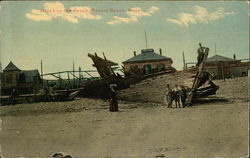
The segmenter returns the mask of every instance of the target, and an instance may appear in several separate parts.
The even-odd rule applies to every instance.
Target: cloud
[[[226,12],[224,8],[218,8],[216,11],[209,13],[207,9],[203,7],[199,6],[194,6],[194,12],[192,13],[187,13],[183,12],[178,15],[178,18],[167,18],[167,22],[168,21],[172,23],[176,24],[180,26],[184,26],[187,27],[190,25],[200,23],[206,24],[210,22],[211,21],[215,21],[225,17],[225,16],[235,14],[234,12]]]
[[[94,20],[98,20],[102,18],[100,15],[93,15],[92,12],[91,8],[84,6],[79,6],[71,7],[70,9],[66,9],[62,3],[60,2],[47,2],[43,4],[43,9],[39,10],[35,9],[32,9],[30,13],[26,13],[25,15],[28,19],[36,21],[50,21],[57,18],[61,18],[71,23],[78,23],[80,18],[81,19]]]
[[[107,22],[107,24],[112,25],[120,24],[123,23],[127,23],[136,22],[141,18],[145,16],[150,16],[155,13],[155,12],[159,10],[159,8],[154,6],[150,7],[147,11],[142,11],[142,9],[138,7],[136,7],[132,8],[127,11],[126,10],[126,15],[127,13],[128,17],[125,17],[113,16],[113,19]]]

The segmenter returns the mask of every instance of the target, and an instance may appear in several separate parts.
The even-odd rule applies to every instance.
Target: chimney
[[[236,55],[234,53],[233,58],[235,61],[236,59]]]
[[[161,56],[162,56],[162,49],[160,47],[159,51]]]
[[[134,56],[136,56],[136,51],[132,52],[134,53]]]

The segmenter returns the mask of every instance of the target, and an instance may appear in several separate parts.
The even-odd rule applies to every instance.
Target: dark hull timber
[[[116,84],[117,86],[117,90],[128,88],[129,86],[134,80],[130,78],[126,78],[115,76],[109,76],[109,77],[87,82],[88,83],[83,83],[85,84],[81,86],[83,87],[79,89],[79,96],[84,97],[104,98],[106,98],[108,97],[109,87],[110,84]]]

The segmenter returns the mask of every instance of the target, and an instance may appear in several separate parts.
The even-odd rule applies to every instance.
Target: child
[[[180,90],[177,84],[176,84],[174,89],[173,90],[174,95],[174,99],[176,107],[176,108],[179,107],[180,107],[180,101],[179,100],[180,96],[179,92],[180,94]]]
[[[173,92],[168,83],[167,85],[166,92],[167,106],[168,108],[172,108],[173,96]]]

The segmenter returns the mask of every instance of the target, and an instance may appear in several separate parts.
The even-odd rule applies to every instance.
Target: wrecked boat
[[[82,84],[79,93],[80,96],[85,97],[91,97],[106,98],[108,97],[109,87],[110,84],[115,84],[117,85],[117,89],[123,89],[128,88],[131,83],[136,81],[135,80],[127,78],[122,77],[119,73],[115,73],[113,69],[117,68],[118,64],[112,61],[106,59],[106,58],[103,52],[104,58],[104,59],[100,57],[95,53],[94,55],[89,53],[88,55],[92,60],[94,64],[93,65],[97,70],[100,76],[100,79],[86,82]]]
[[[106,98],[108,97],[109,87],[110,84],[116,84],[116,89],[119,90],[125,89],[130,87],[130,85],[138,83],[144,79],[160,75],[165,74],[176,72],[176,70],[172,67],[163,71],[151,73],[150,74],[146,73],[146,74],[142,72],[144,71],[138,68],[139,67],[134,67],[133,71],[129,72],[129,73],[124,71],[124,67],[120,70],[125,76],[120,75],[119,73],[115,73],[115,71],[113,71],[119,68],[117,63],[114,62],[107,59],[104,53],[103,54],[103,58],[99,57],[95,52],[95,54],[91,54],[89,53],[88,55],[92,60],[94,64],[93,65],[97,70],[100,76],[100,79],[87,82],[82,84],[79,93],[80,96],[85,97],[91,97]]]

